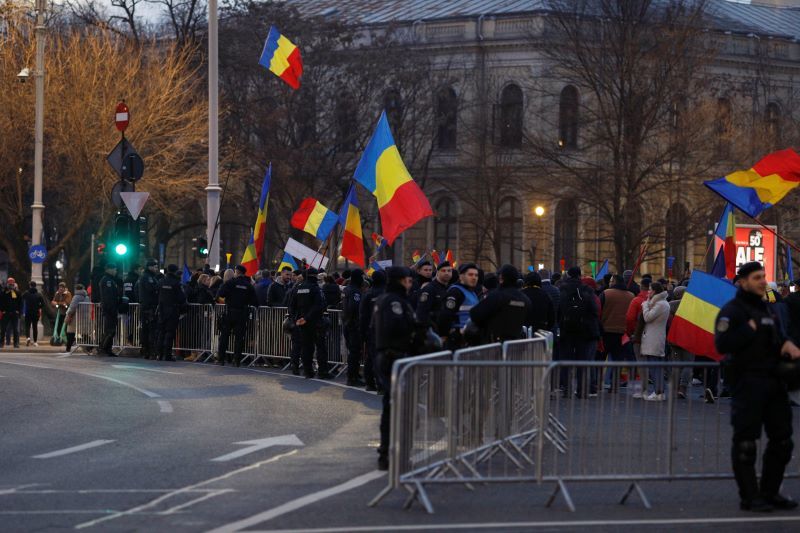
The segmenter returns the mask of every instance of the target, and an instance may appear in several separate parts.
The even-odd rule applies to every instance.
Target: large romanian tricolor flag
[[[298,209],[293,215],[291,219],[291,226],[304,231],[323,241],[326,240],[338,222],[338,216],[314,198],[305,198]]]
[[[410,175],[396,146],[384,111],[381,115],[376,129],[364,152],[355,172],[354,179],[374,195],[377,200],[383,233],[390,246],[398,235],[420,220],[434,214],[423,192]]]
[[[260,58],[259,63],[282,79],[294,89],[298,89],[300,85],[300,80],[303,70],[303,65],[299,48],[296,46],[284,36],[273,26],[271,27]]]
[[[731,283],[695,269],[692,273],[688,287],[682,298],[669,330],[667,340],[671,343],[680,347],[696,355],[706,356],[719,361],[722,357],[716,350],[714,343],[715,324],[717,316],[722,306],[735,297],[736,289]]]
[[[366,264],[365,260],[364,247],[360,215],[360,211],[357,204],[357,195],[354,183],[350,188],[343,206],[339,215],[339,221],[344,229],[343,234],[341,248],[341,255],[351,261],[364,268]]]
[[[755,217],[778,202],[791,190],[800,185],[800,155],[791,149],[785,149],[765,156],[749,170],[737,171],[718,179],[704,182],[705,185],[751,217]]]
[[[736,273],[736,256],[735,225],[734,208],[731,203],[727,203],[716,229],[715,234],[715,249],[719,249],[722,245],[724,254],[725,268],[725,277],[731,281]]]
[[[257,217],[249,242],[245,250],[241,264],[247,268],[247,276],[253,276],[258,271],[260,260],[263,253],[266,227],[268,202],[271,179],[271,163],[267,170],[262,186]]]

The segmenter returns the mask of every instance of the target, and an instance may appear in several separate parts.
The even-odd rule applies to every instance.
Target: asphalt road
[[[635,528],[667,532],[676,529],[798,531],[800,514],[749,515],[736,510],[736,489],[730,481],[643,484],[654,508],[646,511],[635,498],[623,507],[617,503],[625,484],[587,484],[570,487],[578,510],[572,514],[558,499],[552,508],[542,506],[554,487],[530,485],[477,486],[473,492],[458,486],[432,487],[429,492],[437,512],[428,516],[419,505],[403,511],[404,495],[397,490],[374,509],[365,504],[386,485],[386,477],[375,469],[379,397],[335,383],[301,379],[284,373],[187,363],[167,363],[124,358],[105,358],[0,352],[0,531],[221,531],[489,531],[572,530],[584,528],[612,531]],[[790,479],[784,488],[800,497],[800,482]]]

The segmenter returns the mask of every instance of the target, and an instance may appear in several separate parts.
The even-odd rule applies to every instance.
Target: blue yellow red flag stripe
[[[357,202],[357,194],[355,188],[355,183],[350,188],[347,196],[339,216],[339,220],[342,224],[344,228],[341,249],[341,255],[351,261],[364,268],[365,264],[364,246],[360,215],[360,211]]]
[[[321,240],[326,240],[338,222],[338,216],[314,198],[305,198],[298,209],[291,218],[291,225],[312,235]]]
[[[244,253],[241,263],[247,270],[247,275],[252,276],[257,272],[263,252],[266,227],[268,202],[271,183],[271,164],[270,164],[265,175],[262,185],[257,216],[249,241]]]
[[[299,48],[290,41],[284,36],[272,25],[267,38],[258,64],[263,66],[278,76],[294,89],[298,89],[300,85],[300,80],[303,70],[303,66],[302,59]]]

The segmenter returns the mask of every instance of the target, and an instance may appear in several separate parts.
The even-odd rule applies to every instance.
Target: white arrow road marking
[[[163,400],[157,400],[157,402],[159,406],[162,413],[171,413],[173,412],[173,408],[169,401]]]
[[[78,452],[115,442],[114,440],[96,440],[84,444],[43,454],[32,456],[33,458],[42,459],[47,459]]]
[[[274,446],[304,446],[304,444],[295,434],[281,436],[233,443],[236,445],[250,445],[247,447],[225,455],[214,458],[212,461],[219,462],[229,461],[260,450]]]
[[[166,374],[179,375],[184,375],[180,372],[175,372],[156,369],[150,368],[144,366],[121,364],[115,364],[111,367],[123,369],[139,370]]]

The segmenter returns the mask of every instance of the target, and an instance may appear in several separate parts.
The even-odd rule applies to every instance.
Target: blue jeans
[[[660,394],[664,393],[664,367],[651,367],[649,370],[654,382],[654,391],[656,394]],[[647,355],[647,361],[652,362],[664,362],[665,357],[653,356]],[[642,387],[643,394],[650,386],[645,382],[645,378],[643,376]]]

